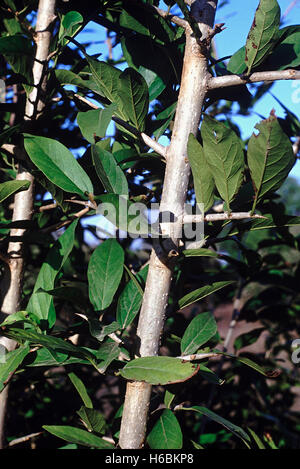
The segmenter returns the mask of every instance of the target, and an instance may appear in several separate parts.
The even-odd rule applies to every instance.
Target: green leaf
[[[171,357],[161,356],[154,356],[152,357],[145,357],[134,359],[127,364],[120,370],[120,374],[126,379],[131,380],[144,381],[154,385],[162,384],[163,385],[186,381],[196,374],[198,370],[197,366],[189,362],[184,362],[180,359]]]
[[[21,34],[12,35],[3,37],[0,37],[0,55],[3,55],[12,68],[14,72],[21,75],[25,78],[25,82],[29,85],[33,84],[32,69],[32,65],[31,63],[33,51],[32,42]],[[30,86],[26,87],[27,92],[33,88]]]
[[[265,445],[263,443],[257,434],[249,427],[248,426],[248,430],[250,434],[254,440],[257,445],[259,449],[266,449]]]
[[[2,350],[0,350],[0,393],[5,386],[5,383],[12,373],[14,373],[19,366],[27,355],[29,353],[30,349],[29,345],[22,345],[16,349],[6,353]]]
[[[195,411],[218,423],[227,429],[244,442],[249,449],[250,438],[249,436],[243,429],[229,421],[228,420],[221,417],[212,411],[204,407],[198,406],[192,406],[194,407],[187,408],[183,408],[183,410],[194,411]]]
[[[155,424],[153,428],[147,438],[147,441],[151,449],[181,449],[183,442],[183,438],[181,429],[177,419],[171,410],[165,409]]]
[[[218,281],[220,282],[215,282],[210,285],[207,285],[203,287],[193,291],[194,292],[189,293],[180,299],[178,303],[179,303],[180,310],[181,309],[197,301],[199,301],[209,295],[235,282],[233,281]]]
[[[142,66],[140,66],[138,70],[138,72],[142,75],[146,82],[148,86],[149,94],[149,102],[150,102],[155,99],[163,92],[166,87],[166,85],[162,79],[154,72]]]
[[[91,150],[93,165],[95,166],[96,172],[100,180],[107,192],[122,195],[128,195],[128,185],[127,180],[125,175],[117,163],[114,157],[111,152],[104,150],[99,143],[91,146]]]
[[[170,408],[173,401],[175,397],[175,394],[174,394],[167,389],[166,389],[164,397],[164,403],[167,408]]]
[[[217,376],[218,375],[205,366],[200,364],[199,367],[199,372],[200,376],[211,383],[217,385],[223,385],[225,381]]]
[[[119,229],[134,235],[147,235],[151,234],[157,236],[159,235],[158,224],[149,224],[145,214],[147,207],[141,203],[137,204],[130,201],[127,196],[122,196],[115,194],[103,194],[96,199],[101,201],[96,212],[106,217],[114,226],[119,228]]]
[[[115,104],[110,104],[107,108],[103,109],[92,110],[84,112],[79,112],[77,115],[77,121],[81,131],[83,137],[91,143],[95,143],[96,137],[101,138],[105,137],[107,128],[117,107]]]
[[[106,428],[106,424],[105,420],[103,416],[99,411],[83,406],[82,406],[78,412],[77,410],[77,413],[87,428],[87,430],[91,432],[92,431],[97,433],[102,434],[104,433]]]
[[[32,161],[45,175],[49,180],[67,192],[76,193],[83,197],[87,194],[93,194],[93,186],[88,176],[68,149],[58,141],[44,137],[40,137],[27,134],[24,134],[24,143],[26,151]]]
[[[173,103],[157,115],[157,117],[155,123],[157,127],[155,131],[154,130],[154,135],[157,140],[163,135],[165,131],[169,126],[174,117],[176,110],[177,102]],[[161,126],[159,123],[162,122]]]
[[[267,63],[269,69],[276,70],[283,70],[287,68],[298,68],[300,65],[300,25],[294,26],[289,26],[280,30],[281,37],[274,50],[268,58]]]
[[[245,61],[248,68],[247,73],[249,74],[252,69],[264,62],[266,58],[273,50],[279,36],[279,30],[281,11],[279,6],[277,0],[261,0],[256,11],[255,17],[247,38],[246,45],[246,52]]]
[[[243,74],[245,71],[247,67],[245,61],[246,46],[243,46],[236,52],[232,55],[227,66],[227,70],[230,72],[234,74]]]
[[[82,79],[79,75],[69,70],[63,69],[57,69],[59,70],[55,70],[55,75],[60,84],[63,85],[69,84],[77,86],[81,88],[93,89],[91,86],[92,81],[90,80],[86,80]]]
[[[257,124],[255,128],[259,131],[259,135],[253,134],[249,141],[247,154],[248,164],[255,192],[255,197],[252,211],[254,211],[257,203],[266,195],[270,192],[274,192],[280,187],[287,177],[295,162],[295,158],[291,142],[287,136],[283,131],[275,115],[271,114],[269,118]]]
[[[91,400],[88,394],[85,386],[81,379],[77,377],[75,373],[72,372],[68,374],[68,375],[72,383],[78,392],[84,404],[87,408],[92,409],[93,405]]]
[[[199,349],[199,347],[207,342],[211,338],[216,334],[217,330],[217,325],[215,320],[213,316],[210,312],[206,312],[198,315],[191,321],[189,325],[186,329],[182,338],[181,343],[181,354],[184,355],[192,354]]]
[[[89,292],[90,300],[96,310],[104,310],[110,305],[121,280],[123,272],[124,256],[124,252],[122,248],[115,239],[108,239],[99,245],[94,251],[90,259],[88,267],[88,274]]]
[[[249,332],[242,334],[236,338],[233,345],[235,350],[237,351],[244,347],[251,345],[257,341],[263,330],[266,330],[262,327],[251,330],[250,332]]]
[[[70,11],[65,15],[64,15],[61,22],[59,34],[58,38],[58,42],[63,44],[64,45],[65,45],[70,41],[64,37],[67,36],[74,37],[79,30],[81,29],[81,25],[83,22],[83,18],[81,14],[79,12],[75,11]]]
[[[145,128],[145,119],[147,115],[149,104],[149,96],[148,87],[146,82],[142,75],[132,68],[128,68],[119,76],[118,85],[118,102],[119,108],[125,117],[135,128],[141,132],[143,132]]]
[[[49,327],[53,326],[55,322],[55,312],[53,304],[53,299],[51,294],[47,293],[47,290],[52,290],[54,287],[56,277],[67,259],[73,247],[75,238],[75,231],[78,221],[76,219],[57,240],[48,253],[45,261],[42,265],[35,284],[34,289],[27,306],[27,310],[32,313],[41,320],[48,320]]]
[[[23,191],[28,189],[30,185],[30,181],[26,180],[15,180],[6,182],[0,184],[0,203],[2,203],[5,199],[18,192]]]
[[[238,191],[242,183],[244,167],[244,156],[241,142],[235,132],[222,123],[206,115],[205,116],[201,128],[201,132],[203,143],[204,154],[209,166],[219,193],[221,197],[226,203],[228,210],[231,203]]]
[[[102,449],[113,449],[115,446],[108,442],[97,436],[92,434],[87,431],[75,427],[69,426],[54,426],[44,425],[43,428],[50,433],[68,442],[77,444],[93,448]]]
[[[125,287],[120,296],[118,302],[116,317],[118,322],[124,330],[129,324],[131,324],[135,317],[138,313],[141,305],[143,296],[140,289],[133,280],[130,280]],[[148,270],[148,266],[147,266],[137,274],[137,278],[145,281],[147,276]]]
[[[218,253],[210,249],[206,248],[201,248],[197,249],[191,249],[183,250],[182,253],[183,253],[185,257],[211,257],[216,258],[218,257]]]
[[[118,95],[119,91],[119,79],[122,72],[118,69],[105,62],[98,61],[86,55],[86,58],[88,62],[96,88],[93,90],[99,92],[99,94],[107,98],[111,102],[117,103],[119,98]]]
[[[190,163],[194,181],[196,200],[198,204],[204,203],[204,212],[210,209],[214,202],[214,193],[215,187],[214,180],[206,161],[202,145],[198,141],[192,133],[189,136],[187,149],[189,161]]]

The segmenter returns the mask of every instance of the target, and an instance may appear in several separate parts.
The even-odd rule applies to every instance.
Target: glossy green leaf
[[[88,394],[85,386],[81,379],[77,377],[75,373],[72,372],[68,374],[68,376],[76,389],[82,400],[84,404],[87,408],[92,409],[93,405],[91,400]]]
[[[249,141],[247,154],[248,164],[255,191],[255,198],[253,206],[253,211],[257,203],[267,194],[275,191],[280,187],[287,177],[295,162],[295,158],[291,142],[287,136],[283,131],[275,115],[271,114],[269,118],[257,124],[255,128],[259,131],[259,135],[253,134]]]
[[[93,186],[88,176],[68,149],[61,143],[53,139],[26,134],[24,134],[24,142],[25,148],[31,160],[45,175],[49,180],[65,191],[78,194],[83,197],[87,194],[93,194]]]
[[[181,429],[178,421],[173,412],[169,409],[165,409],[155,424],[147,438],[147,442],[151,449],[181,449],[183,444],[183,437]]]
[[[126,364],[125,367],[120,370],[120,374],[126,379],[131,380],[144,381],[154,385],[162,384],[163,385],[174,383],[182,382],[187,380],[197,373],[199,367],[189,362],[184,362],[180,359],[171,357],[161,356],[154,356],[152,357],[144,357],[135,359]]]
[[[108,126],[117,107],[115,104],[111,104],[111,105],[104,109],[100,109],[92,110],[84,112],[79,112],[77,115],[77,121],[81,131],[83,137],[91,143],[94,144],[97,138],[101,138],[105,137]]]
[[[88,274],[89,292],[90,300],[96,310],[104,310],[110,305],[121,280],[123,272],[124,256],[124,251],[118,242],[114,239],[108,239],[99,245],[94,251],[90,259],[88,267]]]
[[[57,240],[49,251],[45,261],[42,265],[35,284],[34,289],[27,306],[27,310],[32,313],[41,320],[47,320],[49,327],[53,327],[55,320],[55,312],[53,304],[53,297],[46,291],[54,289],[55,281],[58,274],[68,257],[73,247],[75,238],[75,230],[79,220],[75,220]]]
[[[128,195],[128,185],[127,180],[125,175],[117,163],[112,153],[103,149],[100,143],[91,146],[91,151],[93,164],[96,170],[96,172],[101,182],[108,193],[112,193],[122,195]]]
[[[249,449],[250,438],[249,436],[243,429],[224,418],[218,415],[212,411],[204,407],[198,406],[194,406],[189,408],[185,408],[182,410],[186,410],[191,411],[189,410],[195,411],[218,423],[227,429],[244,442]]]
[[[70,426],[64,426],[44,425],[43,428],[50,433],[57,437],[69,442],[92,448],[101,449],[113,449],[114,445],[91,433],[85,430]]]
[[[117,320],[123,329],[130,325],[138,313],[142,302],[143,296],[140,289],[133,280],[130,280],[125,287],[120,296],[118,303],[116,316]],[[141,279],[145,282],[147,276],[148,270],[147,266],[137,274],[137,280]]]
[[[0,203],[2,203],[5,199],[18,192],[28,189],[30,185],[30,181],[24,180],[14,180],[12,181],[8,181],[0,184]]]
[[[22,345],[15,350],[5,353],[4,348],[0,347],[0,393],[5,386],[5,383],[12,373],[14,373],[19,366],[27,355],[29,353],[30,349],[29,345]]]
[[[196,199],[198,204],[204,204],[204,212],[210,209],[214,202],[214,194],[215,186],[213,177],[211,172],[207,164],[204,154],[203,147],[198,141],[192,133],[189,136],[187,150],[193,176]]]
[[[194,317],[185,331],[181,341],[181,354],[184,355],[192,354],[198,350],[200,346],[204,344],[216,334],[217,330],[217,325],[215,320],[213,316],[210,312],[204,312]]]
[[[148,86],[149,94],[149,100],[150,102],[155,99],[163,92],[166,87],[166,85],[162,79],[154,72],[153,71],[141,66],[138,71],[144,78]]]
[[[77,413],[82,420],[86,427],[88,431],[92,431],[97,433],[102,434],[105,432],[106,427],[106,423],[104,418],[102,414],[98,411],[94,409],[92,409],[88,407],[82,406],[78,412],[77,410]]]
[[[246,52],[245,61],[248,68],[247,73],[249,74],[251,70],[261,64],[273,50],[279,36],[279,29],[281,13],[277,0],[261,0],[256,11],[254,20],[248,35],[246,43]]]
[[[120,70],[105,62],[96,60],[88,56],[86,56],[92,75],[96,88],[94,91],[98,91],[100,95],[104,96],[111,102],[117,103],[119,98],[119,93],[118,89],[119,85],[119,79],[122,72]]]
[[[201,132],[203,143],[204,154],[209,166],[219,193],[221,197],[226,203],[228,209],[231,202],[237,193],[242,183],[244,167],[244,157],[242,145],[240,140],[234,131],[222,123],[206,115],[205,116],[201,128]]]
[[[81,26],[83,22],[83,18],[81,14],[79,12],[75,11],[70,11],[65,15],[63,17],[61,23],[59,34],[59,42],[65,45],[70,41],[65,38],[65,36],[74,37],[76,34],[81,28]]]
[[[90,80],[84,80],[84,79],[79,76],[81,75],[76,74],[70,70],[62,69],[56,69],[55,72],[56,79],[58,80],[61,85],[67,85],[69,84],[77,86],[81,88],[94,89],[92,88],[91,87],[91,83],[94,83]]]
[[[180,299],[178,303],[179,303],[180,310],[181,309],[197,301],[199,301],[209,295],[235,282],[233,281],[218,281],[220,282],[215,282],[210,285],[207,285],[203,287],[193,291],[194,292],[189,293]]]
[[[148,113],[149,101],[149,96],[148,87],[146,82],[142,75],[132,68],[128,68],[119,76],[118,85],[118,105],[122,113],[137,130],[143,132],[145,128],[145,119]]]

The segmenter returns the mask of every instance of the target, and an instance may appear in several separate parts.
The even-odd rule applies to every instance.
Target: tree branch
[[[183,212],[189,180],[190,170],[187,157],[187,141],[190,133],[196,134],[200,123],[201,111],[207,92],[207,83],[210,76],[208,69],[207,59],[209,47],[204,51],[204,45],[199,43],[189,25],[186,29],[186,42],[181,83],[171,142],[167,152],[166,168],[160,210],[170,212],[178,219]],[[151,255],[143,302],[139,318],[137,334],[140,345],[138,353],[141,356],[152,356],[158,354],[162,330],[174,265],[174,260],[171,256],[168,260],[162,259],[162,253],[154,246]],[[125,449],[137,449],[142,447],[145,435],[147,415],[151,391],[151,384],[142,382],[133,382],[127,384],[119,441],[120,447]],[[194,20],[198,23],[202,38],[208,38],[213,26],[218,0],[192,0]],[[172,238],[165,240],[166,251],[177,250],[181,229],[176,229]]]
[[[144,133],[139,131],[134,127],[128,123],[118,117],[113,115],[112,120],[119,125],[120,125],[138,137],[142,139],[147,146],[152,149],[157,153],[165,158],[166,157],[167,148],[160,144]],[[99,109],[99,107],[87,99],[75,93],[74,96],[77,99],[86,104],[93,109]]]
[[[36,44],[36,50],[33,71],[34,88],[29,95],[26,102],[25,115],[25,120],[29,121],[33,121],[40,115],[43,110],[45,105],[46,85],[46,75],[45,71],[47,64],[47,57],[49,52],[51,37],[51,32],[49,28],[55,17],[55,8],[56,0],[39,0],[36,28],[34,36]],[[1,313],[6,315],[11,314],[19,310],[21,305],[22,287],[25,259],[23,240],[25,229],[12,229],[10,234],[14,241],[9,243],[8,250],[9,264],[9,268],[6,268],[1,285],[2,301]],[[29,180],[31,183],[28,190],[17,193],[14,199],[14,207],[12,221],[26,220],[30,220],[33,212],[34,188],[34,178],[19,162],[18,169],[17,180]],[[4,447],[4,429],[9,387],[7,385],[0,395],[0,448]],[[5,338],[1,338],[1,343],[9,350],[13,350],[16,345],[15,341]],[[11,151],[23,154],[23,150],[14,148]]]
[[[267,218],[258,214],[251,214],[251,212],[244,212],[230,213],[226,212],[224,213],[211,214],[203,215],[187,215],[183,216],[183,223],[201,223],[205,221],[207,222],[227,220],[235,220],[250,219],[248,218],[255,219],[263,219]]]
[[[300,71],[290,69],[288,70],[279,71],[275,71],[255,72],[248,76],[244,75],[227,75],[216,77],[211,77],[208,83],[208,87],[211,91],[211,89],[223,88],[231,86],[236,86],[245,84],[261,82],[264,81],[269,82],[283,80],[300,80]]]

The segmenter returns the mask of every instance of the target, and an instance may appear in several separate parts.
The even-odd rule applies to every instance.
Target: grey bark
[[[167,153],[166,171],[164,180],[160,211],[168,211],[174,214],[178,219],[182,218],[190,172],[190,168],[187,157],[187,142],[190,133],[196,134],[199,126],[203,102],[208,88],[207,84],[210,77],[207,67],[207,54],[217,6],[217,0],[192,0],[191,5],[191,12],[198,24],[202,35],[200,45],[189,25],[186,29],[186,43],[180,89],[171,141]],[[156,245],[152,251],[143,302],[139,319],[137,334],[140,343],[139,356],[153,356],[158,354],[165,313],[172,277],[172,273],[174,265],[172,257],[166,256]],[[145,435],[148,410],[151,391],[151,385],[143,382],[133,382],[127,384],[119,442],[120,447],[125,449],[137,449],[143,446]],[[170,238],[164,247],[166,251],[177,250],[181,228],[180,224],[175,224],[175,230],[169,234]]]
[[[25,120],[30,121],[37,119],[43,110],[45,105],[46,79],[47,56],[48,58],[51,39],[51,31],[50,27],[55,19],[55,8],[56,0],[39,0],[35,35],[36,51],[33,67],[33,74],[34,86],[26,101],[25,116]],[[1,294],[2,300],[1,313],[1,317],[11,314],[19,310],[21,305],[23,276],[24,272],[25,258],[25,252],[23,238],[26,230],[22,229],[12,229],[10,235],[13,240],[9,244],[7,253],[8,261],[1,286]],[[16,180],[29,180],[31,183],[28,190],[17,193],[14,198],[13,221],[26,220],[30,220],[33,212],[34,188],[34,177],[19,163]],[[8,396],[9,388],[7,385],[0,395],[0,450],[5,446],[5,421],[7,412]],[[14,341],[6,338],[0,338],[0,344],[5,346],[8,351],[14,350],[16,344]]]

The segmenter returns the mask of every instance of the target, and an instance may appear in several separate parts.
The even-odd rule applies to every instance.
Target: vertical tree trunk
[[[49,53],[51,38],[51,26],[55,18],[55,8],[56,0],[40,0],[39,2],[35,35],[36,51],[33,67],[33,73],[34,87],[27,99],[25,113],[25,120],[30,121],[34,121],[41,113],[45,105],[46,79],[47,58]],[[25,231],[24,229],[12,229],[10,235],[13,240],[9,243],[7,255],[9,259],[1,285],[2,304],[1,311],[1,316],[11,314],[19,310],[21,303],[25,256],[23,238]],[[34,179],[32,175],[19,163],[18,172],[16,180],[29,180],[31,183],[28,190],[17,193],[14,198],[13,221],[30,220],[32,216],[34,195],[33,191]],[[0,395],[0,450],[5,444],[4,439],[5,421],[8,398],[8,385]],[[0,343],[10,351],[15,348],[15,342],[6,338],[1,338]]]
[[[160,212],[169,211],[179,219],[183,213],[190,172],[190,168],[187,157],[187,142],[190,133],[196,134],[199,126],[203,103],[207,90],[207,83],[210,76],[207,67],[207,56],[218,0],[192,0],[188,2],[191,6],[191,14],[198,24],[202,35],[200,44],[190,27],[186,27],[186,43],[180,89],[172,137],[167,153],[167,162],[160,208]],[[162,331],[174,264],[174,257],[167,258],[155,245],[152,251],[143,302],[139,319],[137,335],[140,342],[139,355],[144,356],[157,355],[159,350],[160,336]],[[148,410],[152,385],[142,382],[133,382],[127,384],[121,427],[119,444],[121,448],[134,449],[141,448],[144,442]],[[176,229],[164,247],[170,251],[178,246],[181,228],[178,224]]]

